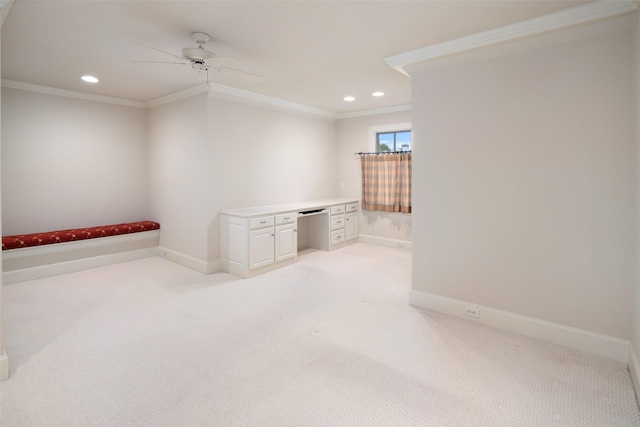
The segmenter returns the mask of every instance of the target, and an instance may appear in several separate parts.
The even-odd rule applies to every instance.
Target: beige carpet
[[[334,252],[305,251],[296,264],[252,279],[239,279],[227,274],[204,276],[158,257],[68,275],[5,286],[3,292],[5,342],[10,361],[11,379],[0,384],[1,426],[533,426],[640,426],[640,415],[626,365],[468,322],[409,307],[411,253],[358,243]]]

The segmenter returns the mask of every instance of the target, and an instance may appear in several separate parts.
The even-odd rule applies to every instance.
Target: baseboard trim
[[[207,273],[205,274],[212,274],[220,271],[221,269],[221,259],[217,259],[219,260],[209,261],[207,264]]]
[[[408,303],[413,306],[437,312],[526,336],[609,359],[625,364],[628,364],[630,342],[622,339],[522,315],[472,303],[416,290],[411,290]],[[476,318],[464,315],[466,306],[479,308],[480,317]]]
[[[628,366],[633,385],[634,391],[637,399],[640,403],[640,379],[638,376],[638,371],[640,368],[640,361],[633,345],[631,344],[629,345],[628,360]]]
[[[210,274],[210,269],[215,267],[215,260],[213,263],[209,263],[177,251],[169,249],[165,247],[160,246],[158,249],[158,255],[164,258],[179,264],[203,274]]]
[[[151,247],[134,250],[98,256],[56,263],[29,268],[2,272],[2,284],[5,285],[59,275],[81,271],[134,260],[151,257],[157,255],[157,247]]]
[[[369,235],[359,234],[358,237],[358,242],[394,248],[407,250],[412,251],[412,241],[403,240],[387,238]]]
[[[3,381],[9,378],[9,364],[8,357],[5,351],[3,353],[0,357],[0,381]]]

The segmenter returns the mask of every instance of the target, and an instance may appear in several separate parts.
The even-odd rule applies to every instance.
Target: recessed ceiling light
[[[95,83],[99,82],[99,79],[93,76],[89,75],[86,75],[81,77],[82,80],[89,83]]]
[[[346,96],[345,98],[344,96],[344,101],[351,102],[355,100],[355,97],[351,96]]]
[[[377,91],[371,94],[373,95],[371,96],[378,97],[384,96],[384,92],[379,91]]]

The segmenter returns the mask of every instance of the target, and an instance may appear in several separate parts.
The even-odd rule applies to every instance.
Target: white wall
[[[335,197],[338,181],[336,173],[335,121],[251,104],[209,95],[208,104],[209,142],[209,169],[208,186],[209,200],[208,217],[210,262],[220,258],[220,210]]]
[[[631,17],[625,17],[486,49],[412,68],[413,88],[414,170],[413,289],[626,339],[631,339],[632,289],[634,277],[634,177],[635,159],[632,56]]]
[[[411,122],[411,111],[401,112],[343,119],[337,121],[337,173],[338,181],[345,184],[344,190],[338,190],[338,197],[361,198],[361,176],[360,159],[353,154],[357,152],[366,152],[373,151],[369,144],[369,127]],[[411,225],[412,215],[408,214],[370,211],[360,210],[358,220],[359,234],[397,240],[412,241]]]
[[[205,271],[209,262],[218,260],[220,255],[219,211],[224,209],[332,197],[337,193],[335,121],[226,99],[208,97],[205,93],[146,110],[5,88],[2,101],[4,112],[2,174],[5,234],[15,234],[147,219],[157,220],[161,225],[161,247],[193,259],[187,265]]]
[[[207,258],[207,243],[206,212],[208,192],[207,187],[208,164],[207,159],[207,93],[148,109],[149,135],[150,209],[154,218],[161,224],[160,246],[204,262]]]
[[[636,158],[635,156],[636,186],[635,200],[636,202],[635,223],[635,274],[633,305],[633,326],[632,345],[636,355],[640,355],[640,11],[636,11],[635,16],[634,41],[634,53],[633,57],[635,61],[634,65],[635,103],[634,109]],[[636,389],[636,394],[640,396],[640,390]]]
[[[149,219],[147,192],[147,144],[146,111],[142,109],[95,102],[8,88],[2,90],[2,204],[3,208],[2,223],[4,235],[21,234]]]

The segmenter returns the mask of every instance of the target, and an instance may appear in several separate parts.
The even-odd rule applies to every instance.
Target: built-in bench
[[[160,231],[160,225],[152,220],[84,228],[63,230],[23,235],[2,236],[2,255],[3,285],[82,270],[157,255]]]

